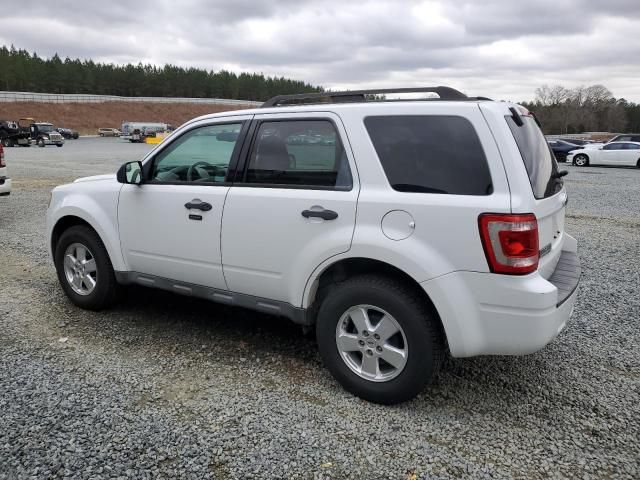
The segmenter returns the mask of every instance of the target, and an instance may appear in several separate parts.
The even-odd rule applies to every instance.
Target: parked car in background
[[[102,137],[119,137],[121,134],[120,130],[119,130],[115,128],[99,128],[98,131],[98,135]]]
[[[12,183],[10,178],[8,176],[7,167],[5,162],[5,158],[4,147],[0,142],[0,196],[6,196],[10,195]]]
[[[12,147],[17,145],[22,146],[30,146],[30,136],[29,129],[22,129],[18,122],[7,120],[0,120],[0,142],[5,147]]]
[[[445,356],[522,355],[535,352],[554,339],[567,326],[577,295],[580,267],[576,240],[565,231],[566,190],[559,167],[532,113],[517,104],[471,98],[449,87],[433,87],[415,90],[439,94],[438,101],[368,101],[372,97],[394,91],[340,92],[275,97],[258,109],[210,114],[186,123],[140,161],[125,162],[115,175],[97,175],[54,188],[47,212],[47,242],[63,292],[79,307],[97,310],[113,305],[122,286],[139,284],[284,316],[307,328],[315,326],[320,355],[330,372],[347,390],[370,401],[389,404],[412,399],[434,377]]]
[[[552,150],[557,160],[561,162],[565,162],[568,153],[573,150],[581,148],[579,145],[571,143],[561,140],[549,140],[548,143]]]
[[[607,142],[607,143],[618,142],[640,142],[640,134],[621,134],[614,137]]]
[[[31,139],[40,147],[44,147],[48,145],[55,145],[60,148],[64,145],[65,141],[61,133],[56,130],[53,124],[44,122],[35,122],[30,125]]]
[[[72,129],[60,127],[59,126],[56,130],[66,139],[78,139],[80,134],[76,131]]]
[[[556,140],[560,140],[580,146],[589,144],[594,143],[593,141],[589,140],[578,139],[566,138],[560,138]]]
[[[640,142],[640,134],[619,134],[614,137],[606,142],[598,142],[592,143],[588,145],[585,145],[585,148],[590,149],[597,149],[604,145],[616,142],[623,142],[621,141],[630,142]]]
[[[583,148],[570,152],[567,156],[567,161],[572,163],[577,166],[604,165],[629,166],[636,166],[640,168],[640,142],[611,142],[595,148]]]

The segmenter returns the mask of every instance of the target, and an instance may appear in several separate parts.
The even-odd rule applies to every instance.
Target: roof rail
[[[455,89],[444,86],[437,86],[435,87],[399,88],[364,90],[333,92],[308,93],[276,96],[264,102],[261,108],[265,108],[286,105],[292,105],[322,103],[351,103],[368,102],[368,96],[383,95],[395,93],[418,93],[423,92],[436,93],[440,98],[428,100],[467,100],[471,99],[463,93]]]

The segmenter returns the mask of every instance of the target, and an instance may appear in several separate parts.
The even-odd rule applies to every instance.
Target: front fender
[[[126,271],[127,268],[121,251],[117,218],[117,200],[119,191],[103,190],[96,186],[99,182],[87,182],[94,184],[90,196],[81,191],[58,196],[54,190],[51,205],[47,213],[47,242],[50,255],[53,257],[51,242],[53,230],[58,222],[65,217],[72,216],[77,217],[85,221],[97,232],[106,248],[114,269],[118,271]],[[84,190],[85,186],[79,189]]]

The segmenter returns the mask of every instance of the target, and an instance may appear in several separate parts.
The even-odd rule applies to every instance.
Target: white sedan
[[[582,148],[572,151],[567,154],[567,162],[570,162],[577,166],[602,165],[633,166],[640,167],[640,142],[611,142],[596,148]]]

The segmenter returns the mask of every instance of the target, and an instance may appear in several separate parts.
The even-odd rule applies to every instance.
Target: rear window
[[[505,117],[519,149],[526,168],[535,198],[541,199],[553,196],[563,188],[563,179],[556,176],[558,169],[555,157],[533,117],[524,115],[520,117],[524,123],[521,127],[516,124],[512,116]]]
[[[467,195],[489,195],[493,191],[491,178],[486,158],[481,143],[473,126],[466,118],[455,116],[437,116],[373,116],[365,119],[365,125],[389,182],[395,191]]]

